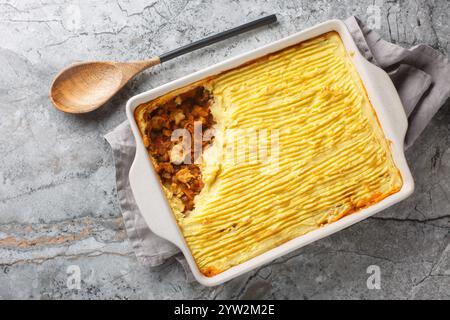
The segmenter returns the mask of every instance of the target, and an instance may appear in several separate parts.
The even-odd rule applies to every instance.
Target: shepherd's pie
[[[337,33],[330,32],[170,93],[140,106],[134,112],[143,140],[179,226],[201,272],[207,276],[213,276],[293,239],[375,203],[400,190],[403,182],[390,151],[390,142],[386,139],[358,74]],[[201,132],[205,138],[201,143],[202,152],[188,154],[191,163],[181,162],[175,149],[185,142],[184,138],[172,141],[171,137],[175,129],[185,128],[192,134],[195,130],[195,121],[202,123]],[[243,151],[244,158],[236,161],[238,148]],[[230,148],[235,161],[229,161]],[[265,150],[261,142],[268,142]],[[195,145],[193,139],[188,144]]]

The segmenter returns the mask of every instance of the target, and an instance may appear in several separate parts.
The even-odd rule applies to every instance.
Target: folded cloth
[[[450,64],[448,58],[429,46],[421,44],[408,49],[402,47],[383,40],[377,33],[363,25],[360,20],[355,17],[350,17],[345,22],[355,41],[360,51],[367,60],[387,71],[392,70],[388,72],[398,92],[408,118],[409,125],[405,140],[405,147],[409,148],[414,142],[440,108],[450,96]]]
[[[364,26],[356,17],[350,17],[345,22],[363,56],[371,62],[388,71],[396,87],[409,119],[409,126],[405,143],[406,147],[410,147],[422,131],[450,95],[450,85],[449,81],[450,65],[449,60],[439,52],[426,45],[419,45],[412,48],[406,49],[383,40],[377,33]],[[145,266],[152,267],[161,265],[171,257],[175,257],[184,267],[186,264],[177,247],[165,240],[157,236],[149,229],[139,211],[130,188],[128,176],[129,170],[135,154],[135,141],[127,120],[105,136],[112,147],[116,170],[117,190],[120,205],[127,233],[138,260]]]

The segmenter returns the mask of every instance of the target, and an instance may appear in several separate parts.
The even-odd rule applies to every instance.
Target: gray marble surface
[[[26,1],[0,0],[0,299],[22,298],[45,299],[65,298],[162,299],[266,298],[291,299],[450,298],[450,125],[449,103],[444,106],[407,155],[416,183],[416,191],[408,200],[363,222],[219,287],[207,288],[195,283],[187,283],[181,266],[174,260],[152,271],[138,264],[126,235],[117,201],[111,152],[103,136],[125,119],[124,104],[129,97],[224,59],[278,39],[328,19],[357,15],[366,20],[375,6],[380,9],[380,33],[388,40],[407,46],[424,42],[450,55],[450,2],[446,0],[426,1],[388,1],[372,0],[327,1],[258,1],[164,1],[98,0],[89,2],[56,0]],[[76,60],[128,60],[145,58],[269,13],[278,13],[280,25],[249,33],[157,67],[139,76],[108,104],[91,114],[75,116],[55,111],[47,97],[51,80],[59,69]],[[377,265],[381,272],[381,290],[367,288],[367,267]],[[79,290],[67,285],[70,265],[81,271],[81,285]]]

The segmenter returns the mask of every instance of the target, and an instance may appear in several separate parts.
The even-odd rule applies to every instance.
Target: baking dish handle
[[[148,159],[148,155],[141,150],[141,146],[138,144],[134,161],[130,169],[129,176],[130,185],[136,202],[141,213],[150,229],[157,235],[168,240],[180,248],[182,246],[181,239],[175,218],[173,215],[162,190],[160,184]]]
[[[376,95],[374,96],[368,96],[374,106],[381,106],[384,110],[383,114],[377,114],[382,122],[390,122],[392,130],[391,132],[393,136],[403,148],[405,136],[408,128],[408,120],[404,108],[397,91],[389,75],[383,70],[361,57],[366,67],[366,75],[370,80],[369,84],[372,90],[368,90],[368,92],[375,91]]]

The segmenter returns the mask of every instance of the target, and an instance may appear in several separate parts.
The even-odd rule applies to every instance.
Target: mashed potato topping
[[[385,138],[361,81],[337,33],[330,32],[195,84],[206,88],[211,95],[209,105],[214,121],[215,137],[212,144],[203,151],[203,161],[199,165],[203,189],[195,196],[192,211],[182,213],[171,191],[165,190],[187,243],[198,266],[205,275],[212,276],[246,261],[297,237],[337,220],[346,215],[378,202],[401,189],[402,179],[392,159],[389,143]],[[262,136],[273,145],[276,137],[277,155],[270,160],[250,152],[255,145],[257,150]],[[235,142],[244,148],[245,161],[227,161],[225,151]],[[136,115],[138,123],[145,122],[141,115],[163,103],[158,99],[137,108]],[[228,135],[232,132],[264,132],[253,136]],[[171,98],[180,93],[173,92]]]

